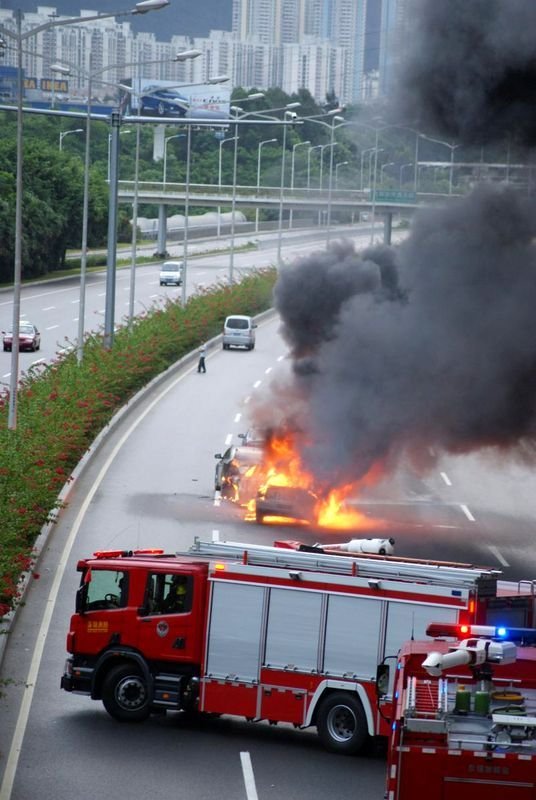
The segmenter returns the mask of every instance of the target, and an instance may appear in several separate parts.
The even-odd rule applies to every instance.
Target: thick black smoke
[[[363,476],[376,461],[395,464],[402,455],[416,459],[431,447],[452,452],[464,452],[489,445],[509,449],[536,435],[536,211],[535,204],[510,188],[482,185],[471,195],[449,206],[420,211],[408,238],[399,248],[372,247],[358,255],[347,242],[282,269],[276,286],[275,302],[282,319],[283,333],[293,356],[293,375],[288,387],[278,385],[270,402],[264,404],[263,421],[301,429],[300,446],[303,458],[320,483],[334,485]]]
[[[536,0],[413,0],[410,31],[411,50],[401,74],[394,118],[414,121],[422,131],[440,133],[463,144],[482,144],[511,137],[521,144],[533,145],[536,140]]]

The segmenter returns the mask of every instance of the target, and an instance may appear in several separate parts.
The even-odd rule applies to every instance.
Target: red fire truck
[[[396,668],[395,695],[396,701],[389,752],[386,799],[391,800],[412,800],[416,797],[440,798],[444,800],[534,800],[536,796],[536,646],[536,630],[508,629],[501,626],[462,626],[430,625],[429,634],[442,637],[467,636],[464,640],[409,641],[401,650]],[[514,641],[522,642],[517,648]]]
[[[379,704],[376,683],[386,657],[395,658],[402,644],[410,637],[423,637],[430,619],[452,623],[486,621],[492,604],[531,625],[534,596],[502,599],[497,596],[498,571],[467,565],[336,552],[287,542],[274,547],[217,541],[196,541],[187,553],[171,555],[147,551],[102,551],[78,563],[81,581],[67,639],[68,658],[61,684],[63,689],[101,699],[107,711],[117,720],[141,720],[157,710],[193,710],[216,714],[239,715],[252,721],[287,722],[299,729],[315,725],[326,748],[339,753],[356,753],[370,736],[388,736],[392,693],[392,678]]]

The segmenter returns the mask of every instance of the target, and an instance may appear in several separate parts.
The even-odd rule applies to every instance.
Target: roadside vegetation
[[[20,574],[32,569],[34,544],[43,525],[54,518],[59,506],[58,495],[74,468],[97,435],[121,406],[153,378],[200,344],[221,332],[224,317],[240,309],[240,313],[254,315],[271,307],[276,269],[267,269],[248,274],[233,286],[219,285],[190,297],[184,307],[177,301],[170,301],[163,307],[150,308],[143,317],[136,318],[131,332],[125,327],[116,332],[112,350],[103,349],[102,336],[92,335],[85,340],[83,363],[78,364],[74,347],[48,365],[36,367],[23,376],[18,397],[18,420],[16,430],[8,430],[8,393],[0,396],[0,620],[18,602]]]

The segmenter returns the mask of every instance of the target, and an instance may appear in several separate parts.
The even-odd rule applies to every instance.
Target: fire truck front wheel
[[[102,698],[104,706],[110,715],[118,721],[144,721],[149,715],[151,706],[149,689],[145,678],[135,665],[122,664],[117,666],[110,670],[104,681],[102,692]]]
[[[367,741],[368,735],[366,717],[360,700],[348,692],[337,692],[327,696],[322,703],[318,711],[317,722],[318,734],[323,744],[329,751],[349,755],[359,752]]]

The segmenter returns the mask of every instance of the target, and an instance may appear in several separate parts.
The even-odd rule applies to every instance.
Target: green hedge
[[[276,271],[270,269],[253,272],[231,287],[220,285],[191,297],[183,308],[179,302],[169,302],[162,308],[152,308],[142,317],[136,318],[132,331],[122,328],[115,334],[113,349],[103,350],[101,335],[86,338],[83,361],[79,366],[74,349],[46,367],[38,374],[30,372],[23,376],[18,397],[18,420],[16,430],[8,430],[8,397],[6,393],[0,399],[0,619],[17,601],[17,586],[21,573],[31,567],[33,546],[42,527],[59,505],[58,495],[76,465],[95,437],[122,405],[150,380],[197,346],[220,332],[224,318],[233,312],[254,315],[270,307]]]

